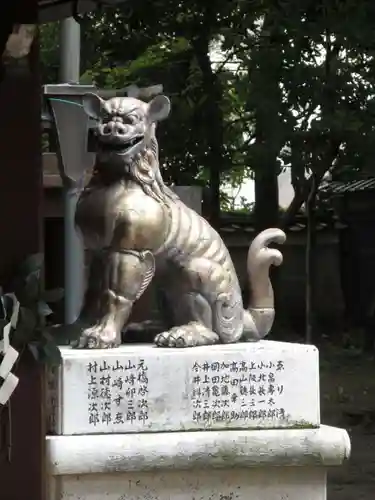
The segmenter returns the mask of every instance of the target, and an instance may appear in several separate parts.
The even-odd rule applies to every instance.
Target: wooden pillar
[[[30,58],[30,72],[9,73],[0,85],[0,284],[6,284],[14,269],[25,257],[42,249],[42,219],[41,215],[42,189],[40,114],[40,88],[37,45],[35,42]],[[0,419],[0,497],[5,500],[45,500],[44,487],[44,458],[45,420],[43,414],[43,381],[42,370],[25,350],[14,373],[20,378],[19,384],[11,398],[10,427],[8,422],[7,407],[2,408]],[[34,4],[35,20],[37,12],[37,2],[29,0],[28,5]]]

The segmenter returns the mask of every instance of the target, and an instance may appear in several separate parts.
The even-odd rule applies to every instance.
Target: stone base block
[[[266,341],[248,343],[202,347],[187,349],[162,349],[147,345],[124,345],[114,350],[73,350],[69,348],[61,348],[63,363],[57,374],[52,377],[49,393],[51,432],[64,435],[85,434],[235,429],[286,428],[302,428],[317,427],[320,422],[319,399],[319,371],[318,350],[313,346]]]
[[[141,499],[158,500],[250,500],[326,500],[326,467],[341,464],[350,455],[350,443],[347,433],[342,429],[323,427],[319,429],[299,430],[223,431],[113,435],[83,436],[52,436],[47,439],[47,460],[49,475],[49,500],[137,500]]]
[[[278,467],[271,471],[259,469],[250,470],[242,469],[215,471],[173,471],[161,474],[149,473],[125,474],[115,474],[99,476],[91,475],[79,477],[65,477],[61,478],[56,495],[47,500],[188,500],[326,500],[326,473],[324,469],[311,468],[300,471],[297,467],[286,468]]]

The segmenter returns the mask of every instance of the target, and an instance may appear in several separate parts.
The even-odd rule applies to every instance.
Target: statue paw
[[[159,334],[155,337],[155,344],[160,347],[190,347],[195,345],[193,336],[191,330],[188,326],[181,326],[179,327],[174,327],[167,331],[163,332]]]
[[[154,340],[155,344],[159,347],[167,347],[184,348],[205,345],[209,345],[217,343],[219,339],[217,334],[208,329],[202,324],[196,322],[192,322],[181,326],[176,326],[167,331],[161,333],[156,336]]]
[[[71,344],[73,348],[82,349],[104,349],[116,347],[121,343],[120,337],[117,332],[115,328],[111,325],[99,325],[101,324],[84,329],[81,333],[79,339]]]

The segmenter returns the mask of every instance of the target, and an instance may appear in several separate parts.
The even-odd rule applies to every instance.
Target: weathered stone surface
[[[182,471],[178,470],[165,473],[148,473],[72,476],[61,477],[54,493],[50,495],[49,500],[123,500],[247,500],[326,500],[326,474],[323,468],[275,467],[271,469],[242,469]]]
[[[160,500],[174,499],[187,500],[243,500],[247,499],[268,500],[326,500],[326,468],[342,464],[350,455],[350,440],[345,430],[322,426],[317,429],[287,429],[247,430],[125,434],[119,435],[112,434],[72,436],[48,436],[46,446],[46,459],[49,476],[48,484],[49,488],[48,500],[98,500],[104,498],[111,500],[139,499]]]
[[[65,476],[76,475],[144,472],[149,471],[161,473],[171,470],[243,468],[272,468],[281,466],[318,467],[328,467],[340,465],[350,456],[350,441],[347,432],[343,429],[325,426],[314,429],[277,429],[155,433],[112,434],[68,436],[47,436],[46,455],[49,473],[53,476]]]
[[[55,424],[55,432],[63,434],[82,434],[148,432],[191,430],[277,428],[296,428],[319,426],[319,374],[318,351],[313,346],[267,341],[262,342],[183,349],[159,349],[149,345],[128,345],[112,350],[73,350],[61,347],[63,364],[58,375],[57,396],[52,410]],[[54,391],[52,383],[50,391],[50,399]]]

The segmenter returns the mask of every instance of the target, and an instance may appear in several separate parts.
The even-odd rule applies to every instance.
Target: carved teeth
[[[108,143],[101,145],[104,150],[116,152],[120,153],[124,153],[132,147],[142,141],[143,137],[135,137],[125,142],[116,144],[114,143]]]
[[[132,139],[127,142],[128,145],[131,146],[135,145],[137,143],[141,140],[141,137],[136,137]]]

